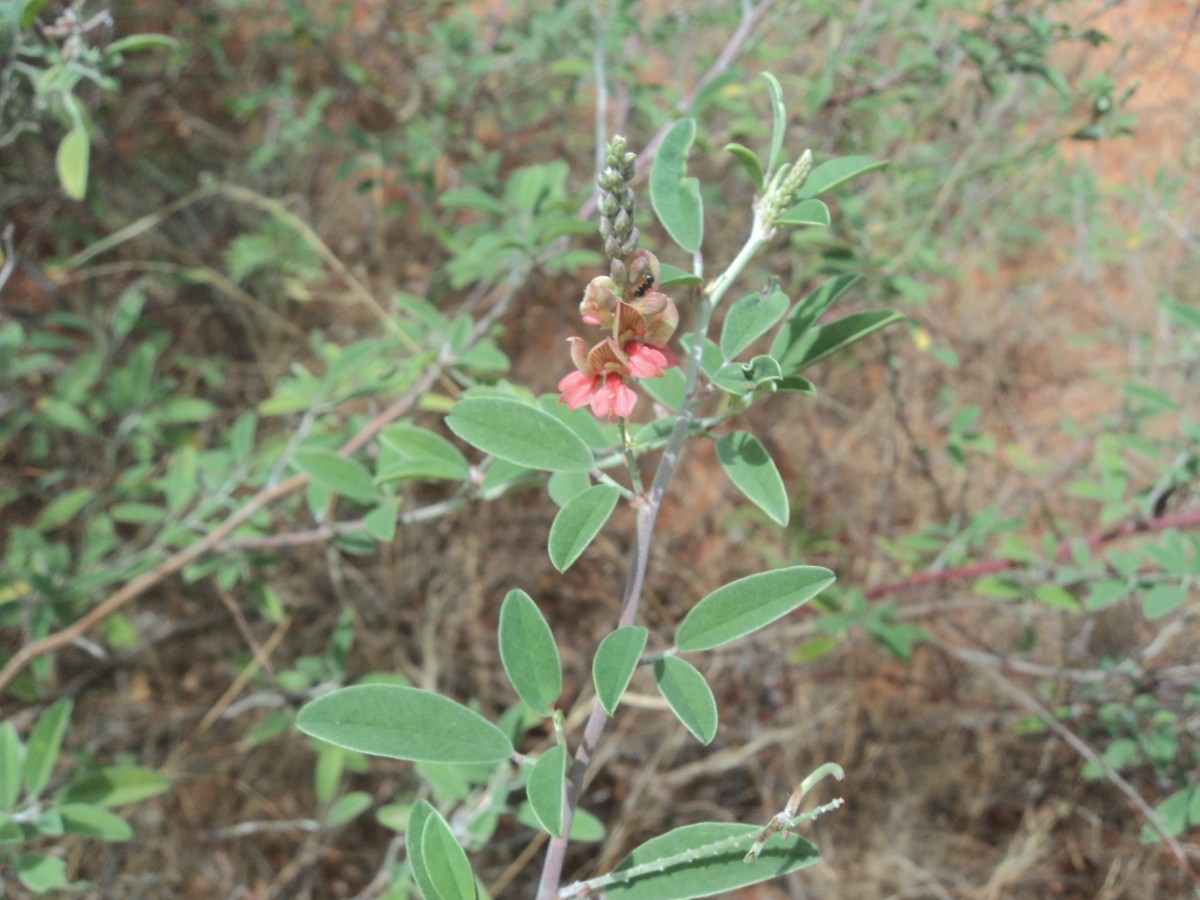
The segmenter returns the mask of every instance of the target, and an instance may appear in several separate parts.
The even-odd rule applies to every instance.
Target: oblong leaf
[[[571,828],[568,837],[571,842],[580,842],[595,843],[603,840],[606,835],[606,830],[602,822],[594,815],[581,807],[574,811]],[[535,829],[540,828],[540,823],[527,800],[517,806],[514,817],[522,824]]]
[[[771,329],[786,313],[790,304],[788,295],[776,288],[767,292],[753,292],[742,295],[732,305],[726,315],[721,334],[720,349],[726,359],[732,359],[737,356],[758,338]]]
[[[62,698],[54,703],[43,712],[29,736],[26,746],[24,773],[24,781],[27,793],[32,797],[39,796],[48,782],[59,752],[74,702],[67,698]]]
[[[799,371],[853,344],[891,324],[905,320],[904,314],[891,310],[873,310],[852,314],[828,324],[814,328],[810,333],[810,340],[806,342],[805,351],[794,371]]]
[[[755,863],[747,866],[743,858],[762,827],[737,823],[699,823],[678,828],[645,843],[633,851],[613,870],[614,877],[633,869],[642,870],[640,875],[604,886],[605,897],[615,900],[689,900],[735,890],[810,866],[820,861],[820,853],[812,843],[799,836],[776,833],[769,838]],[[738,841],[731,847],[705,854],[701,848],[731,839]]]
[[[829,160],[817,166],[812,170],[798,195],[802,199],[817,197],[832,190],[861,175],[886,167],[889,161],[879,161],[863,156],[848,156]]]
[[[676,646],[679,652],[692,652],[711,649],[749,634],[791,612],[831,585],[835,580],[834,573],[822,567],[798,566],[751,575],[718,588],[703,599],[685,616],[676,633]]]
[[[696,134],[695,119],[685,118],[676,122],[667,133],[659,147],[649,176],[649,188],[652,206],[659,220],[675,242],[690,253],[696,253],[701,246],[703,234],[703,211],[698,179],[686,177],[687,156]]]
[[[437,460],[446,477],[452,480],[465,480],[469,474],[469,465],[466,459],[454,444],[432,431],[404,422],[389,425],[379,432],[380,442],[403,458],[411,460]]]
[[[380,499],[380,493],[366,468],[356,461],[342,456],[335,452],[320,448],[301,448],[292,456],[292,464],[300,471],[309,477],[312,482],[334,493],[359,502],[370,502]]]
[[[0,722],[0,811],[12,809],[15,805],[21,791],[24,750],[16,729],[11,721]]]
[[[135,766],[117,766],[105,768],[72,783],[54,795],[57,803],[86,803],[109,807],[118,807],[162,794],[172,786],[167,777],[156,770]]]
[[[552,525],[548,540],[548,551],[552,563],[558,571],[563,572],[572,565],[589,545],[610,517],[620,497],[620,491],[612,485],[600,484],[591,487],[571,499],[557,514]]]
[[[305,705],[297,715],[296,726],[304,733],[345,748],[373,755],[401,759],[462,764],[499,762],[510,757],[513,749],[508,737],[494,725],[467,707],[432,692],[397,685],[369,684],[344,688],[319,697]]]
[[[550,716],[553,712],[552,706],[562,691],[562,674],[560,660],[551,629],[535,603],[524,590],[514,589],[507,594],[500,610],[498,636],[500,653],[503,666],[518,695],[527,706],[541,716]]]
[[[62,819],[64,833],[80,835],[113,842],[127,842],[133,837],[132,828],[124,818],[99,806],[88,804],[67,803],[59,805],[56,809]]]
[[[711,690],[703,676],[695,667],[676,656],[664,656],[654,662],[654,673],[658,689],[676,716],[701,743],[706,745],[712,741],[717,731],[718,717],[716,702]]]
[[[754,436],[744,432],[734,432],[720,438],[716,445],[718,459],[729,478],[741,492],[779,525],[787,526],[790,514],[789,502],[784,482],[765,447]]]
[[[831,215],[829,209],[822,201],[815,199],[800,200],[801,201],[782,213],[776,221],[777,224],[822,226],[827,227],[831,225]]]
[[[818,319],[861,278],[857,274],[847,274],[828,279],[796,304],[777,334],[770,350],[770,355],[779,361],[785,371],[791,370],[802,357],[806,345],[802,343]]]
[[[426,820],[421,838],[421,853],[430,883],[437,892],[438,900],[474,900],[477,896],[474,875],[465,852],[445,819],[434,809]]]
[[[782,88],[777,78],[771,72],[762,72],[761,77],[766,81],[770,97],[773,117],[772,134],[767,167],[767,172],[774,173],[782,150],[787,124],[786,110],[783,98]]]
[[[568,758],[567,747],[563,744],[557,744],[544,752],[534,765],[530,773],[526,790],[530,805],[541,827],[554,837],[561,837],[563,829],[563,806]]]
[[[554,471],[588,471],[593,465],[592,452],[584,441],[563,423],[547,413],[519,401],[505,398],[467,398],[457,402],[445,420],[449,428],[466,442],[489,454],[527,468]]]
[[[355,791],[341,796],[333,803],[325,817],[325,824],[331,827],[338,827],[352,820],[370,807],[373,801],[371,794],[361,791]]]
[[[86,194],[88,178],[90,143],[86,128],[77,125],[71,129],[59,144],[56,155],[56,167],[61,185],[68,196],[75,200],[82,200]]]
[[[428,900],[435,900],[438,896],[437,890],[430,879],[422,848],[422,842],[426,826],[431,818],[438,813],[427,800],[422,799],[413,805],[410,811],[405,835],[408,861],[422,896]]]
[[[732,154],[739,162],[750,178],[756,190],[761,191],[765,183],[763,167],[757,156],[753,151],[741,144],[734,142],[726,145],[724,149]]]
[[[593,661],[593,679],[599,701],[610,716],[615,714],[619,701],[631,679],[647,642],[648,630],[640,626],[627,626],[615,630],[605,637],[598,648]]]

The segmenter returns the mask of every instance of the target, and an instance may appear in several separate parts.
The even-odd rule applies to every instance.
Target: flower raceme
[[[577,369],[559,381],[560,399],[572,409],[587,405],[598,418],[629,417],[638,398],[628,383],[628,379],[660,377],[668,367],[678,365],[678,357],[666,345],[678,325],[678,312],[670,297],[652,289],[658,277],[658,261],[650,252],[642,250],[632,254],[626,264],[614,264],[614,273],[625,283],[622,291],[614,277],[599,276],[590,282],[579,307],[584,323],[608,329],[611,334],[589,349],[585,341],[577,337],[568,338],[572,359]]]

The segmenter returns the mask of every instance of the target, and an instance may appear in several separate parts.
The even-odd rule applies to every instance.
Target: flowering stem
[[[637,508],[636,538],[617,628],[634,624],[638,615],[656,520],[670,480],[679,461],[683,445],[691,429],[701,397],[697,389],[702,353],[714,309],[754,255],[772,237],[773,231],[756,207],[750,236],[733,261],[700,295],[685,385],[685,402],[664,449],[643,504]],[[558,897],[570,829],[587,773],[609,717],[602,704],[596,702],[592,709],[577,748],[566,786],[561,839],[551,837],[536,896],[538,900],[553,900]],[[620,419],[621,437],[631,474],[642,494],[625,420]],[[703,274],[703,258],[696,253],[693,266],[698,276]]]

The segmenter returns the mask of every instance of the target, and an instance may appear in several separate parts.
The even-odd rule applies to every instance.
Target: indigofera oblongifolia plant
[[[621,137],[611,139],[599,184],[600,231],[610,270],[585,286],[579,314],[594,336],[566,338],[575,370],[561,379],[557,404],[500,383],[471,385],[451,408],[445,423],[454,434],[493,459],[551,473],[551,488],[561,506],[547,538],[550,560],[562,572],[575,562],[623,500],[636,510],[636,533],[618,618],[592,651],[593,694],[564,698],[559,641],[532,596],[516,586],[499,607],[500,660],[520,704],[494,724],[474,709],[434,692],[400,684],[358,684],[308,702],[296,720],[302,732],[348,749],[397,759],[468,767],[482,788],[475,809],[511,813],[549,836],[537,896],[543,900],[584,895],[662,900],[713,895],[814,865],[821,855],[795,828],[842,803],[839,798],[805,811],[801,801],[826,775],[844,775],[833,762],[816,768],[767,823],[705,822],[686,825],[640,845],[612,870],[573,884],[561,884],[566,849],[595,822],[580,809],[585,778],[636,669],[646,667],[670,710],[699,742],[708,745],[718,736],[717,701],[701,670],[686,658],[737,641],[783,618],[833,584],[835,574],[822,567],[798,565],[750,575],[719,587],[691,607],[672,635],[653,633],[638,620],[658,514],[687,439],[713,440],[724,471],[747,498],[782,526],[790,520],[788,494],[777,468],[759,439],[730,425],[748,407],[779,394],[812,394],[815,388],[800,373],[812,364],[902,317],[891,311],[861,312],[823,325],[818,322],[856,278],[835,276],[794,305],[772,280],[748,288],[728,309],[718,342],[708,336],[714,311],[742,278],[748,263],[784,227],[828,227],[831,213],[818,196],[882,164],[859,156],[814,164],[807,149],[792,162],[782,160],[786,113],[778,80],[766,74],[775,126],[765,160],[739,144],[727,148],[742,164],[756,189],[749,237],[722,273],[706,282],[701,193],[685,164],[697,131],[694,119],[679,120],[666,132],[650,171],[649,194],[660,224],[693,261],[691,273],[664,264],[640,243],[634,216],[636,158]],[[405,843],[412,878],[426,898],[484,896],[465,849],[480,845],[480,814],[418,801],[409,810]],[[653,396],[651,421],[633,425],[640,389]],[[682,307],[693,307],[693,330],[672,349]],[[555,738],[541,750],[532,726],[548,720]],[[774,330],[769,352],[750,355],[750,349]],[[642,462],[657,451],[653,476],[643,482]],[[577,737],[566,725],[576,719],[586,722]]]

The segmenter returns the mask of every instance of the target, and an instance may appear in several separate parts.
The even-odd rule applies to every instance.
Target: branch
[[[963,566],[919,573],[905,579],[876,586],[866,592],[867,599],[876,599],[910,589],[936,583],[977,578],[983,575],[1024,567],[1024,563],[1009,559],[984,561]],[[1191,529],[1200,527],[1200,509],[1193,512],[1147,520],[1139,517],[1130,520],[1112,529],[1092,535],[1084,539],[1084,545],[1089,549],[1095,550],[1107,544],[1138,534],[1159,532],[1172,528]],[[1067,562],[1072,556],[1074,541],[1064,541],[1055,549],[1054,562],[1061,563]]]

